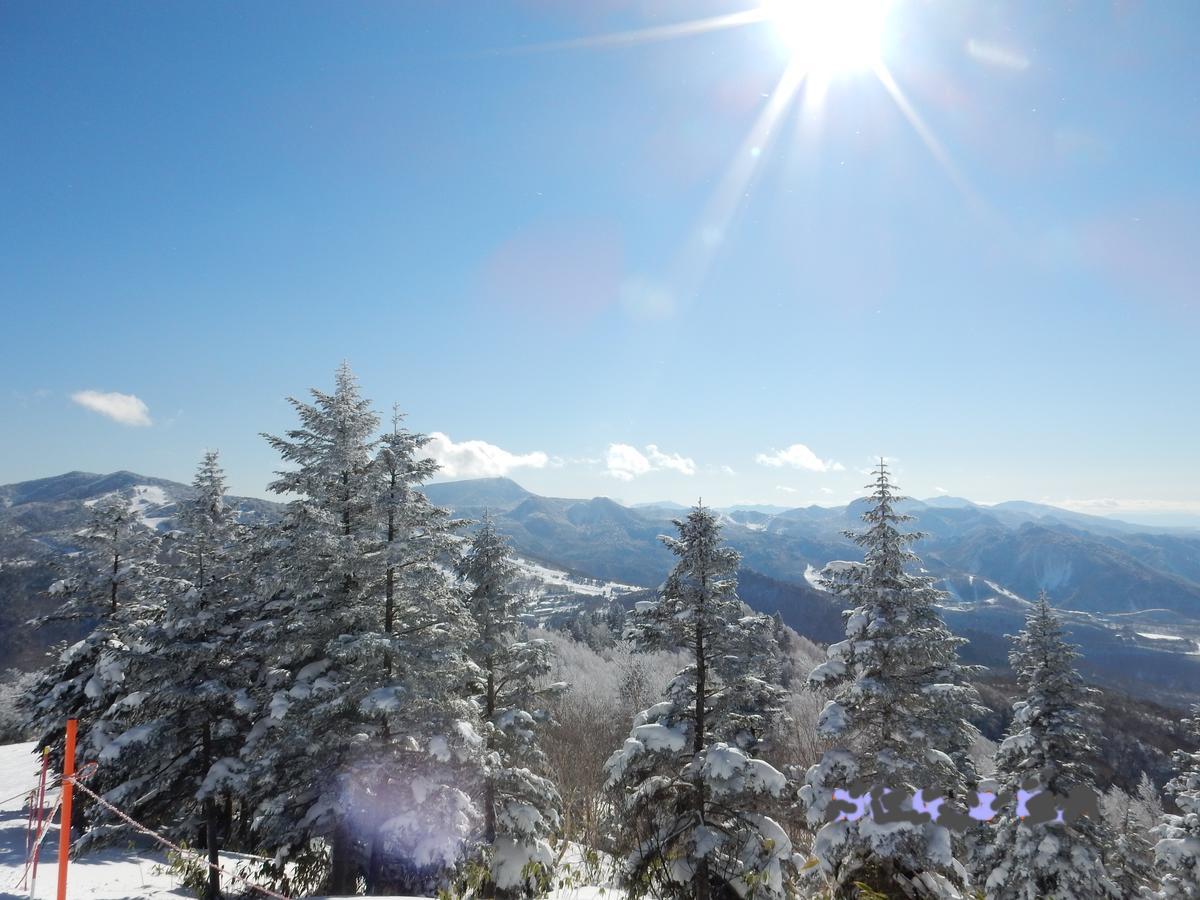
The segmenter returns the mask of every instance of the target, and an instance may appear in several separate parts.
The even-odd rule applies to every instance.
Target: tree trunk
[[[218,818],[217,807],[214,799],[211,795],[206,797],[203,802],[205,821],[205,842],[209,867],[207,873],[207,885],[205,893],[205,900],[220,900],[220,876],[217,867],[219,863]],[[212,766],[211,730],[210,722],[206,720],[204,724],[203,737],[203,752],[206,771]]]
[[[695,649],[696,657],[696,669],[695,728],[693,748],[696,757],[705,750],[707,673],[704,643],[704,610],[697,616]],[[705,858],[700,860],[693,879],[693,900],[709,900],[710,892],[708,860]],[[702,775],[697,770],[695,789],[697,818],[702,825],[706,820],[706,799]],[[707,578],[702,576],[701,605],[707,591]]]
[[[117,581],[119,572],[120,554],[114,552],[112,574],[110,585],[110,602],[111,614],[115,616],[118,608],[118,604],[117,593],[118,595]]]
[[[384,893],[384,887],[381,882],[384,857],[383,838],[383,818],[382,813],[373,830],[367,874],[366,879],[368,895],[378,895]]]
[[[329,893],[334,896],[342,896],[350,894],[353,888],[352,846],[347,823],[342,819],[336,824],[332,838],[331,867],[327,884]]]
[[[484,806],[485,822],[484,843],[490,847],[494,847],[497,830],[495,776],[488,771],[485,775],[484,794]],[[486,661],[487,673],[485,723],[493,723],[496,706],[495,671],[493,660],[489,657]],[[479,896],[483,898],[494,898],[496,894],[496,886],[488,872],[479,886]],[[490,729],[486,748],[490,756],[494,748],[495,738],[494,729]]]
[[[206,832],[207,854],[209,864],[207,886],[205,894],[205,900],[220,900],[220,876],[217,866],[219,866],[218,821],[218,814],[214,799],[210,796],[204,800],[204,808],[206,823]]]

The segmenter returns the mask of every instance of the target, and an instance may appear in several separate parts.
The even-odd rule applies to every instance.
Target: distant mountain
[[[1152,529],[1023,501],[984,506],[960,498],[940,497],[927,501],[906,501],[900,508],[918,519],[913,525],[928,536],[918,547],[928,570],[943,577],[972,576],[1001,585],[1020,596],[1031,597],[1044,588],[1057,606],[1099,614],[1126,613],[1153,608],[1172,610],[1182,619],[1200,622],[1200,533]],[[653,585],[669,568],[669,555],[656,546],[655,536],[667,532],[678,510],[658,504],[629,508],[606,498],[579,500],[535,496],[508,479],[481,479],[430,486],[430,498],[468,515],[486,499],[518,547],[601,577]],[[799,583],[809,567],[819,568],[833,558],[854,556],[858,552],[842,533],[858,527],[866,502],[860,499],[840,508],[811,506],[779,512],[731,507],[719,512],[728,538],[742,554],[745,565],[769,577]]]
[[[985,506],[957,498],[939,497],[901,505],[927,537],[916,546],[924,567],[950,595],[943,613],[956,632],[972,639],[967,655],[990,665],[1004,665],[1008,648],[1004,635],[1018,629],[1028,601],[1044,588],[1066,618],[1073,638],[1084,646],[1087,668],[1096,677],[1122,682],[1137,676],[1147,688],[1184,693],[1200,684],[1200,531],[1146,528],[1033,503],[1014,502]],[[658,537],[672,532],[671,520],[682,511],[675,503],[627,507],[609,498],[574,499],[539,496],[506,477],[430,484],[424,489],[432,501],[474,520],[488,511],[522,556],[534,564],[574,573],[576,577],[653,588],[661,584],[672,564],[672,555]],[[87,519],[86,503],[115,491],[131,496],[148,524],[161,529],[172,527],[177,501],[191,494],[187,485],[128,472],[107,474],[73,473],[0,487],[0,657],[25,665],[33,663],[48,639],[20,625],[47,605],[38,593],[49,583],[49,560],[71,549],[71,536]],[[757,609],[779,614],[800,632],[818,640],[832,640],[840,631],[840,609],[812,576],[830,560],[860,558],[859,549],[842,532],[861,527],[862,499],[843,506],[787,509],[732,507],[718,511],[726,539],[742,556],[741,595]],[[263,520],[279,514],[280,505],[250,498],[233,498],[244,521]]]
[[[967,657],[994,666],[1005,666],[1009,647],[1004,635],[1019,630],[1029,599],[1045,588],[1066,618],[1069,632],[1088,654],[1084,666],[1094,678],[1124,685],[1136,671],[1143,692],[1162,691],[1189,694],[1200,686],[1200,533],[1147,528],[1027,502],[985,506],[958,498],[940,497],[928,502],[908,501],[901,506],[926,537],[917,547],[923,566],[951,594],[944,613],[956,632],[972,639]],[[774,512],[732,507],[718,511],[727,541],[742,554],[741,595],[757,609],[779,614],[799,632],[819,641],[838,637],[841,611],[833,599],[812,585],[808,578],[830,560],[862,558],[842,532],[860,527],[865,500],[840,507],[807,507]],[[679,511],[656,504],[628,509],[606,498],[579,500],[541,497],[527,493],[520,504],[497,513],[497,523],[522,553],[600,578],[653,587],[659,584],[671,566],[671,555],[655,538],[671,531],[670,521]]]
[[[637,509],[660,509],[675,512],[685,511],[689,508],[685,505],[671,501],[652,501],[632,504],[630,508]]]
[[[509,478],[496,477],[434,483],[425,486],[424,491],[431,501],[439,505],[453,508],[458,511],[479,510],[506,511],[518,505],[525,499],[534,495]]]
[[[971,501],[964,498],[943,495],[923,500],[925,506],[936,508],[966,508],[978,506]]]

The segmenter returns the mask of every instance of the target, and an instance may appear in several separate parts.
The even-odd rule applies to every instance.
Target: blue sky
[[[1044,500],[1127,517],[1200,516],[1197,334],[1200,233],[1200,6],[1192,2],[974,3],[963,0],[892,0],[880,54],[901,102],[871,69],[829,74],[822,104],[810,78],[785,102],[776,88],[797,57],[770,20],[667,40],[592,39],[755,9],[755,3],[616,0],[523,3],[7,3],[0,7],[0,292],[5,324],[0,422],[0,483],[76,470],[131,470],[186,480],[205,447],[220,447],[235,491],[260,495],[277,462],[258,434],[294,423],[283,397],[330,385],[335,365],[347,358],[381,410],[398,402],[457,476],[503,472],[542,494],[792,504],[843,502],[856,494],[872,456],[892,456],[910,494]],[[137,397],[116,409],[82,391]]]

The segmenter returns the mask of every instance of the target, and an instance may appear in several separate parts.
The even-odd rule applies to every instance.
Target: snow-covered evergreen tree
[[[253,676],[252,659],[236,653],[239,606],[248,587],[235,512],[225,504],[225,479],[214,451],[204,455],[193,482],[194,494],[179,504],[178,530],[172,534],[165,577],[160,581],[164,604],[140,636],[129,660],[120,697],[104,715],[113,739],[99,754],[101,768],[121,780],[105,797],[141,821],[150,822],[181,839],[192,840],[198,830],[212,864],[218,864],[218,851],[232,827],[232,804],[241,767],[238,756],[251,706],[246,690]],[[221,894],[217,873],[210,869],[206,896],[213,900]]]
[[[1150,829],[1157,824],[1158,818],[1148,815],[1143,799],[1130,794],[1113,784],[1101,797],[1101,809],[1111,841],[1104,854],[1107,871],[1123,897],[1140,897],[1153,881],[1153,848],[1148,838]]]
[[[395,429],[381,448],[374,436],[378,421],[348,367],[341,366],[333,394],[313,390],[313,404],[291,400],[302,422],[299,428],[268,440],[294,468],[281,473],[271,489],[293,498],[274,538],[273,556],[263,583],[259,620],[244,631],[248,643],[267,646],[258,694],[263,708],[243,751],[249,765],[247,782],[258,795],[258,834],[279,861],[300,860],[307,872],[328,867],[326,886],[331,893],[349,893],[360,876],[374,892],[387,883],[412,894],[425,890],[461,857],[478,813],[462,785],[477,768],[481,740],[475,728],[475,707],[465,692],[472,668],[464,652],[472,628],[447,576],[438,574],[433,556],[448,527],[446,513],[429,505],[415,486],[430,471],[413,457],[422,440]]]
[[[880,788],[912,798],[919,791],[941,791],[949,802],[960,803],[977,779],[969,752],[977,733],[968,720],[978,709],[977,695],[967,680],[970,671],[957,660],[957,649],[964,641],[951,635],[935,608],[942,596],[930,578],[907,571],[918,560],[907,547],[921,536],[898,528],[911,518],[896,511],[900,498],[881,460],[863,518],[867,529],[846,534],[864,549],[864,562],[831,562],[821,576],[830,590],[849,601],[845,640],[829,647],[828,659],[809,675],[809,687],[837,689],[821,713],[818,730],[837,743],[808,773],[800,793],[810,827],[819,829],[812,850],[835,897],[855,897],[858,882],[886,895],[953,896],[967,876],[953,855],[951,830],[936,822],[879,823],[869,813],[852,821],[841,815],[825,822],[835,791]],[[913,804],[906,801],[901,810],[911,813]]]
[[[1148,772],[1143,771],[1140,777],[1134,794],[1135,808],[1141,821],[1152,823],[1158,823],[1162,818],[1164,810],[1160,793],[1150,776]]]
[[[614,815],[634,846],[627,860],[630,888],[634,894],[707,899],[734,894],[764,898],[784,897],[795,873],[791,839],[770,814],[789,790],[785,776],[756,755],[762,742],[782,716],[782,690],[774,681],[778,666],[771,618],[752,613],[735,594],[739,554],[722,544],[719,523],[708,509],[697,505],[684,520],[675,520],[678,536],[662,538],[678,560],[656,600],[640,603],[632,618],[631,635],[642,649],[680,650],[690,661],[672,680],[662,701],[639,713],[629,737],[607,762],[608,785],[620,794]]]
[[[997,781],[1016,799],[1019,791],[1034,784],[1054,798],[1067,799],[1074,790],[1095,791],[1091,759],[1095,753],[1095,735],[1089,720],[1094,706],[1088,699],[1094,691],[1086,687],[1074,664],[1078,654],[1066,641],[1062,627],[1044,592],[1027,616],[1025,627],[1015,638],[1010,660],[1023,693],[1013,706],[1013,719],[1009,732],[996,753]],[[1092,816],[1032,825],[1022,821],[1016,802],[1009,804],[996,819],[995,834],[989,857],[991,872],[984,886],[987,900],[1037,900],[1051,896],[1059,900],[1091,900],[1122,895],[1104,866],[1103,853],[1109,839],[1103,822]]]
[[[548,841],[561,827],[561,801],[554,783],[545,776],[546,760],[538,741],[539,727],[549,718],[542,702],[559,687],[543,685],[551,668],[552,648],[546,640],[530,638],[519,618],[526,601],[511,586],[517,571],[506,543],[486,516],[457,568],[467,592],[467,603],[479,631],[470,651],[480,673],[478,700],[482,709],[486,747],[483,799],[484,839],[490,883],[484,884],[484,894],[506,897],[532,893],[552,876],[554,856]]]
[[[445,575],[439,561],[455,554],[457,547],[453,532],[459,523],[452,521],[448,511],[432,504],[419,488],[437,472],[438,465],[434,460],[418,455],[430,438],[402,427],[403,415],[394,406],[391,430],[379,438],[367,488],[381,531],[384,578],[384,631],[394,633],[398,613],[412,613],[406,604],[427,592],[445,592]]]
[[[1186,721],[1189,739],[1193,749],[1189,751],[1176,751],[1175,758],[1178,774],[1166,786],[1166,793],[1172,797],[1180,812],[1165,816],[1165,821],[1156,830],[1158,840],[1154,848],[1157,868],[1161,878],[1161,889],[1158,897],[1162,900],[1198,900],[1200,896],[1200,706],[1195,706],[1192,719]]]
[[[61,605],[46,621],[82,620],[95,623],[86,637],[72,645],[61,648],[47,669],[40,674],[22,704],[39,747],[54,746],[56,763],[60,762],[65,721],[72,717],[79,720],[78,761],[91,760],[112,738],[102,717],[121,692],[131,644],[158,606],[156,589],[158,538],[145,524],[129,498],[114,493],[91,504],[89,523],[76,534],[80,552],[64,558],[61,578],[50,587],[50,594],[61,599]]]

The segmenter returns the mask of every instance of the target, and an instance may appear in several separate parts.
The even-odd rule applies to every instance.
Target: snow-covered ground
[[[148,512],[158,511],[174,502],[161,487],[152,485],[133,485],[130,496],[133,509],[149,528],[157,530],[161,524],[170,520],[168,516],[147,515]],[[84,501],[84,506],[93,507],[100,502],[121,492],[113,491],[100,496]]]
[[[151,898],[193,896],[179,886],[179,881],[163,870],[164,856],[136,843],[131,847],[113,847],[72,860],[69,867],[68,896],[74,900],[147,900]],[[25,794],[37,785],[38,764],[32,743],[0,746],[0,810],[0,898],[26,898],[30,896],[28,883],[21,884],[27,856],[26,844],[28,813]],[[36,881],[36,898],[56,897],[58,846],[59,835],[56,822],[47,829],[42,845]],[[47,798],[47,806],[52,808],[58,798],[57,790]]]
[[[607,597],[615,597],[642,589],[641,587],[617,582],[600,582],[594,583],[590,580],[586,582],[561,570],[556,570],[517,556],[515,562],[523,574],[541,581],[547,590],[563,590],[578,594]]]
[[[73,900],[159,900],[195,897],[164,868],[165,856],[146,841],[133,836],[131,840],[72,859],[69,868],[67,896]],[[25,900],[30,897],[28,882],[22,882],[27,856],[28,793],[37,785],[38,765],[33,743],[0,745],[0,817],[0,899],[5,900]],[[57,890],[58,827],[56,822],[47,829],[42,844],[36,882],[36,898],[54,898]],[[590,885],[556,890],[551,896],[552,900],[619,900],[623,893],[615,889]],[[55,789],[47,798],[47,807],[52,809],[59,797]],[[421,898],[381,898],[385,900],[425,900]],[[568,852],[568,862],[579,855]]]

